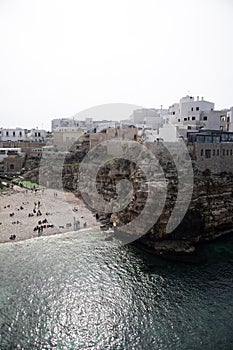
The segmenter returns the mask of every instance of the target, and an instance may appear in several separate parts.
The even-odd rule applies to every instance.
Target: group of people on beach
[[[32,227],[33,232],[36,232],[40,237],[44,232],[44,230],[50,228],[54,228],[54,225],[49,223],[47,219],[48,218],[44,218],[40,220],[39,220],[35,227]],[[41,205],[40,201],[34,201],[34,206],[33,206],[31,211],[26,213],[27,217],[32,218],[32,217],[45,215],[47,216],[52,214],[47,212],[42,214]],[[64,225],[57,226],[61,229],[79,230],[81,227],[86,228],[87,226],[87,222],[80,223],[80,219],[74,218],[74,219],[73,223],[67,223]],[[30,203],[29,202],[24,200],[18,207],[19,208],[14,208],[14,211],[13,210],[9,212],[10,217],[14,217],[16,213],[16,211],[26,211],[28,206]],[[15,234],[11,234],[9,238],[10,240],[14,240],[16,239],[16,235]],[[8,209],[12,207],[12,204],[8,204],[3,207],[6,209]],[[79,211],[78,207],[74,207],[72,212],[79,212]],[[18,220],[12,222],[12,224],[20,224],[22,223]],[[54,198],[58,196],[57,192],[53,192]],[[36,195],[37,190],[38,189],[34,188],[32,190]],[[25,190],[26,194],[27,194],[28,190]],[[81,216],[81,220],[85,217]]]
[[[36,232],[36,231],[38,232],[38,236],[40,236],[43,232],[44,229],[48,228],[52,228],[55,226],[52,224],[46,224],[42,225],[38,223],[39,224],[35,227],[34,227],[33,231]]]
[[[55,226],[52,224],[48,224],[48,221],[46,217],[45,219],[41,220],[38,221],[38,225],[35,227],[33,229],[34,232],[38,231],[38,236],[39,236],[43,233],[44,229],[48,228],[52,228]],[[42,216],[41,210],[40,209],[41,205],[40,201],[36,201],[38,202],[34,202],[34,207],[32,211],[33,212],[28,213],[28,217],[41,216]],[[24,204],[22,205],[19,206],[21,207],[14,209],[18,211],[20,210],[24,210],[24,208],[23,205],[25,205],[29,204],[28,200],[27,202],[26,202],[21,203]],[[9,238],[10,240],[14,240],[16,239],[16,235],[15,234],[11,234]],[[14,217],[15,213],[13,211],[9,213],[10,217]],[[4,206],[5,209],[11,208],[11,205],[9,204]],[[11,223],[13,224],[20,224],[20,221],[18,220],[13,222]],[[46,215],[49,215],[49,213],[46,213]]]

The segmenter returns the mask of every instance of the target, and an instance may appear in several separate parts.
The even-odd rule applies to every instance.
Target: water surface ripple
[[[0,245],[0,325],[1,329],[0,346],[1,350],[14,349],[36,350],[55,349],[115,349],[139,350],[168,349],[219,349],[233,350],[233,279],[232,272],[233,262],[232,239],[221,245],[210,245],[206,251],[209,260],[203,265],[188,265],[162,261],[131,246],[118,247],[100,239],[100,234],[96,229],[72,234],[41,238],[15,244],[11,243]]]

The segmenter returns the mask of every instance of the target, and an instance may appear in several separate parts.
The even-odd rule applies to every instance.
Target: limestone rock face
[[[139,239],[140,244],[163,254],[167,252],[183,252],[190,255],[195,249],[195,245],[199,242],[212,240],[226,233],[233,232],[233,174],[214,175],[199,172],[193,160],[194,181],[191,201],[185,215],[178,226],[172,232],[166,233],[167,224],[178,201],[183,199],[178,197],[180,182],[184,191],[189,182],[185,171],[178,173],[174,161],[161,144],[156,151],[156,157],[159,161],[156,169],[148,162],[143,165],[143,171],[139,164],[119,157],[108,162],[100,167],[96,178],[92,177],[91,172],[86,174],[86,193],[82,193],[87,199],[90,193],[90,189],[95,185],[100,196],[108,203],[116,199],[119,194],[117,190],[117,184],[122,180],[127,179],[132,184],[132,191],[129,203],[122,210],[106,214],[98,210],[98,199],[89,198],[88,204],[93,211],[98,212],[101,224],[104,230],[109,227],[119,231],[125,225],[139,216],[150,199],[150,190],[159,196],[166,189],[166,197],[162,212],[156,205],[151,205],[147,211],[148,219],[159,216],[154,223],[143,236],[136,225],[134,233]],[[80,169],[80,164],[88,150],[82,150],[66,155],[62,170],[58,166],[52,157],[38,167],[32,169],[29,164],[25,177],[34,182],[38,182],[39,170],[44,181],[50,181],[49,186],[74,191],[77,196],[81,194],[79,187]],[[100,146],[92,156],[92,163],[97,162],[98,152],[106,152],[107,150]],[[183,215],[177,211],[176,216]],[[146,160],[146,155],[141,158]]]
[[[158,219],[153,226],[142,237],[135,226],[135,234],[139,236],[138,243],[162,254],[166,252],[192,254],[195,249],[195,245],[199,242],[212,240],[226,233],[233,232],[233,176],[230,174],[218,175],[204,174],[198,171],[193,162],[194,172],[194,180],[192,197],[187,211],[180,223],[172,232],[166,233],[167,224],[171,216],[178,199],[178,183],[177,172],[174,164],[168,155],[164,153],[160,155],[160,163],[165,174],[167,190],[165,204],[162,211]],[[119,159],[114,162],[107,167],[103,167],[96,181],[100,194],[108,201],[116,197],[116,183],[122,178],[127,178],[132,184],[134,191],[129,204],[124,210],[108,215],[108,226],[121,231],[122,227],[140,215],[148,199],[148,171],[146,176],[135,164],[131,164]],[[154,206],[148,213],[148,218],[157,215],[157,208]],[[155,187],[161,187],[159,171],[155,177]],[[186,186],[185,172],[181,180],[184,187]]]

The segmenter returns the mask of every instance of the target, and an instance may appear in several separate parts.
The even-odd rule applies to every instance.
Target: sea
[[[96,228],[0,245],[0,350],[22,349],[31,350],[111,349],[116,350],[151,350],[180,349],[229,350],[233,349],[233,236],[207,244],[203,249],[204,261],[195,264],[163,260],[132,245],[120,245],[116,242],[105,241],[103,234]]]

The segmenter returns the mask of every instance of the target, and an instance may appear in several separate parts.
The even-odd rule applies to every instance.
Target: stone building
[[[22,156],[10,156],[5,158],[4,157],[3,164],[4,165],[3,170],[4,174],[12,175],[16,175],[20,174],[24,164],[25,160],[26,159]]]
[[[197,166],[200,171],[210,170],[212,174],[217,174],[225,172],[233,173],[233,132],[221,132],[218,130],[210,130],[208,131],[203,131],[196,133],[192,133],[188,134],[188,148],[191,155]]]
[[[129,127],[122,128],[124,127],[109,128],[102,130],[102,132],[90,134],[90,147],[91,149],[97,145],[98,144],[105,141],[115,139],[115,140],[136,141],[137,137],[137,128],[132,125],[127,126]]]
[[[41,153],[43,148],[46,144],[45,142],[39,142],[33,141],[35,142],[29,141],[7,141],[3,142],[0,142],[0,149],[1,147],[2,151],[6,149],[12,149],[17,150],[15,149],[20,148],[22,152],[26,154],[26,155],[30,155],[30,154],[35,152],[35,150],[39,153]]]
[[[83,134],[84,133],[80,130],[74,127],[65,127],[61,128],[56,128],[54,132],[54,146],[60,149],[65,149],[69,148],[73,144],[78,141],[78,140]]]

